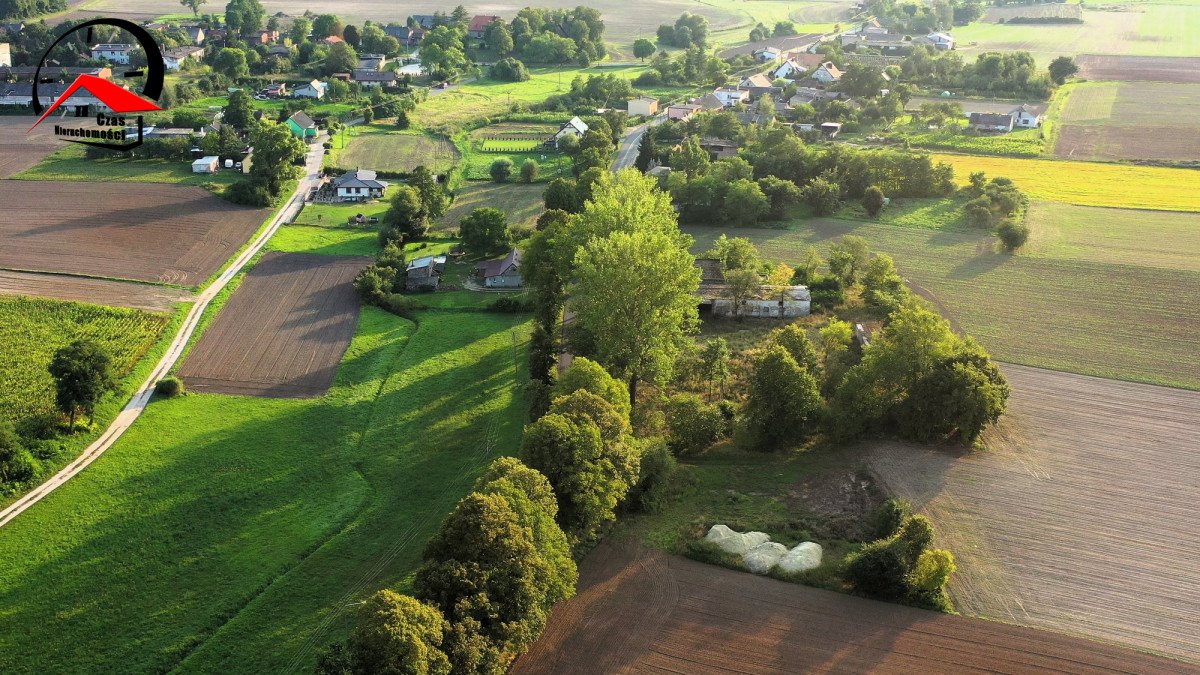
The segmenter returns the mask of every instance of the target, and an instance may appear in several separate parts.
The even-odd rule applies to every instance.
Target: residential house
[[[855,50],[861,48],[876,49],[885,54],[903,52],[911,47],[911,42],[901,33],[863,33],[854,33],[844,34],[840,38],[843,49]]]
[[[1027,104],[1022,104],[1009,113],[1014,119],[1014,126],[1025,128],[1035,128],[1041,126],[1043,119],[1043,114],[1036,108]]]
[[[103,43],[91,47],[91,58],[98,60],[103,60],[123,65],[129,64],[131,55],[135,48],[133,44],[115,43]]]
[[[294,135],[309,143],[314,142],[318,134],[316,123],[303,111],[298,111],[287,119],[286,123],[293,134]]]
[[[11,52],[11,44],[4,42],[6,43],[0,43],[0,67],[12,67]]]
[[[697,104],[678,104],[668,106],[667,111],[667,119],[671,121],[686,121],[694,114],[704,108]]]
[[[721,103],[722,107],[729,107],[748,100],[750,95],[749,91],[733,87],[722,87],[713,91],[712,95],[716,97]]]
[[[405,48],[409,48],[420,44],[426,32],[423,28],[411,28],[407,26],[399,26],[392,24],[384,28],[386,34],[396,39]]]
[[[999,132],[1009,132],[1013,130],[1014,122],[1014,115],[1010,113],[1006,114],[986,113],[980,113],[976,112],[970,114],[968,118],[968,123],[970,127],[980,131]]]
[[[794,50],[786,53],[784,58],[789,61],[793,61],[798,65],[806,72],[810,71],[821,65],[827,59],[826,55],[819,53],[812,53],[805,50]]]
[[[725,108],[725,103],[723,99],[715,94],[715,92],[710,92],[696,101],[696,105],[702,110],[709,111],[721,110]]]
[[[843,73],[830,61],[824,62],[813,71],[811,78],[816,81],[825,84],[830,84],[840,80]]]
[[[261,90],[261,94],[273,98],[279,98],[287,95],[287,90],[286,83],[273,83],[269,84]]]
[[[436,24],[436,17],[432,15],[413,15],[409,17],[409,24],[415,24],[426,30],[432,30]]]
[[[561,126],[559,130],[553,137],[553,141],[556,146],[564,137],[569,136],[582,137],[589,129],[588,125],[576,116]]]
[[[396,81],[396,73],[393,71],[382,71],[370,69],[355,69],[352,73],[352,79],[363,86],[370,87],[375,87],[383,85],[393,85]]]
[[[205,156],[192,162],[192,173],[217,173],[219,168],[219,156]]]
[[[803,76],[808,72],[808,68],[800,64],[800,62],[794,59],[787,59],[771,73],[772,79],[783,79],[787,80],[798,79]]]
[[[475,39],[483,39],[487,29],[492,23],[502,18],[494,15],[476,15],[471,19],[468,29],[468,37]]]
[[[313,80],[308,83],[292,90],[292,96],[298,98],[307,98],[320,100],[326,95],[328,86],[327,83],[316,80]]]
[[[10,37],[15,37],[22,32],[25,26],[23,22],[18,21],[16,22],[6,22],[0,23],[0,35],[4,35]]]
[[[330,47],[335,44],[345,42],[340,36],[335,35],[331,35],[324,38],[321,42]]]
[[[47,65],[41,69],[40,76],[43,81],[49,79],[64,82],[73,82],[80,74],[86,74],[108,80],[112,78],[111,67],[64,67]],[[0,67],[0,80],[31,81],[38,73],[37,68],[33,66],[14,66],[12,67]]]
[[[414,291],[424,289],[436,289],[440,282],[440,278],[446,262],[446,256],[427,256],[415,259],[409,262],[406,268],[406,279],[405,286],[407,291]]]
[[[265,45],[270,44],[279,40],[279,32],[276,30],[262,30],[250,37],[248,41],[254,43]]]
[[[739,145],[734,141],[709,137],[702,137],[700,143],[700,147],[708,152],[712,161],[716,161],[722,159],[736,157]]]
[[[0,82],[0,105],[13,106],[32,106],[32,82],[26,82],[8,83]],[[50,106],[62,96],[70,85],[65,83],[41,83],[38,88],[38,100],[44,106]],[[109,110],[108,106],[103,103],[84,88],[80,88],[65,102],[65,106],[75,106],[90,105],[94,109]]]
[[[291,52],[288,46],[281,44],[277,44],[271,46],[268,50],[269,55],[284,57],[290,57]]]
[[[629,100],[627,104],[627,108],[629,116],[652,116],[657,114],[659,109],[659,102],[656,98],[645,96]]]
[[[503,259],[483,261],[477,264],[477,273],[487,288],[520,288],[523,284],[520,272],[521,254],[519,250],[513,248]]]
[[[920,43],[928,45],[942,51],[946,51],[955,49],[956,43],[955,39],[949,34],[942,32],[932,32],[920,39]]]
[[[181,27],[193,45],[203,45],[206,38],[206,34],[204,28],[198,25],[186,25]]]
[[[841,92],[830,91],[813,87],[798,87],[796,92],[788,102],[793,107],[801,105],[814,105],[822,101],[837,100],[846,98],[845,94]]]
[[[739,82],[738,88],[747,92],[749,100],[753,101],[765,94],[779,95],[782,91],[780,88],[773,86],[772,81],[766,74],[759,73],[745,78]]]
[[[179,70],[187,60],[191,59],[197,63],[202,59],[204,52],[204,48],[196,46],[185,46],[166,49],[162,51],[164,67],[169,70]]]
[[[332,185],[339,200],[345,202],[354,202],[382,198],[389,184],[384,181],[377,180],[375,171],[359,169],[355,169],[332,180]]]
[[[380,54],[359,54],[358,69],[381,71],[388,61],[386,55]]]
[[[782,55],[782,50],[775,47],[769,47],[753,51],[753,56],[763,62],[771,62],[778,61]]]

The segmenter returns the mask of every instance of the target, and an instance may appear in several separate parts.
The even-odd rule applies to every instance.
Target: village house
[[[754,100],[766,93],[776,94],[782,91],[778,88],[773,86],[772,81],[766,74],[758,73],[745,78],[740,81],[738,85],[738,89],[747,91],[749,100]]]
[[[319,100],[323,98],[326,94],[328,86],[327,83],[316,80],[313,80],[308,83],[292,90],[292,96],[298,98],[307,98]]]
[[[703,109],[699,104],[677,104],[668,106],[667,111],[667,119],[671,121],[686,121],[695,113]]]
[[[708,152],[712,161],[729,158],[736,157],[739,145],[734,141],[709,137],[703,137],[700,142],[700,147],[704,150]]]
[[[483,39],[487,29],[492,23],[502,18],[494,15],[476,15],[471,20],[468,27],[468,36],[473,39]]]
[[[816,68],[811,75],[811,79],[824,84],[831,84],[840,80],[843,73],[830,61],[826,61]]]
[[[262,30],[251,37],[249,41],[264,45],[270,44],[279,40],[279,32],[276,30]]]
[[[806,50],[794,50],[786,53],[784,58],[789,61],[793,61],[798,65],[806,72],[811,70],[822,64],[827,58],[824,54],[818,53],[813,53]]]
[[[277,44],[271,46],[268,50],[269,55],[284,57],[290,57],[291,53],[290,49],[288,46],[281,44]]]
[[[813,105],[821,101],[837,100],[846,98],[846,95],[842,92],[829,91],[812,87],[799,87],[796,92],[788,102],[791,106],[808,105]]]
[[[933,32],[919,39],[919,43],[928,45],[942,51],[954,50],[956,42],[952,36],[943,32]]]
[[[425,34],[425,30],[418,28],[411,28],[407,26],[403,26],[389,25],[384,29],[386,34],[394,38],[400,43],[402,47],[409,48],[420,44]]]
[[[1012,132],[1014,124],[1014,115],[998,113],[982,113],[976,112],[970,114],[968,118],[968,123],[971,128],[981,131],[994,132]]]
[[[292,133],[299,138],[310,143],[316,139],[318,132],[316,124],[304,111],[298,111],[287,119],[286,123]]]
[[[339,176],[331,181],[332,186],[338,199],[344,202],[355,202],[381,198],[389,185],[386,181],[376,180],[376,171],[356,169]]]
[[[0,44],[0,67],[11,67],[12,63],[11,56],[11,45],[5,42]]]
[[[104,43],[95,45],[91,47],[91,58],[98,60],[103,60],[123,65],[129,65],[134,46],[130,44],[116,43]]]
[[[344,40],[339,36],[335,35],[331,35],[324,38],[321,42],[328,46],[344,42]]]
[[[785,79],[787,80],[798,79],[806,74],[809,69],[801,65],[796,59],[788,59],[773,71],[771,77],[774,79]]]
[[[413,15],[409,17],[409,24],[412,25],[414,24],[426,30],[431,30],[436,26],[437,18],[433,15]]]
[[[198,25],[185,25],[181,27],[183,31],[188,37],[192,44],[199,46],[203,44],[206,38],[206,34],[204,28]]]
[[[648,117],[658,114],[659,102],[656,98],[644,96],[629,100],[627,104],[627,111],[630,116],[644,116]]]
[[[708,111],[715,111],[724,109],[725,105],[724,101],[714,93],[712,91],[694,102],[701,110]]]
[[[1014,118],[1014,126],[1025,128],[1035,128],[1041,126],[1043,119],[1043,114],[1036,108],[1027,104],[1022,104],[1008,113]]]
[[[193,46],[185,46],[166,49],[162,51],[164,67],[169,70],[179,70],[188,59],[198,62],[202,59],[204,52],[203,47]]]
[[[368,69],[355,69],[352,73],[352,79],[356,82],[365,87],[375,87],[395,84],[397,75],[394,71],[383,71]]]
[[[388,61],[386,55],[380,54],[359,54],[358,69],[381,71]]]
[[[553,137],[553,143],[557,146],[560,141],[567,136],[574,136],[577,138],[582,137],[588,130],[589,126],[576,116],[563,125]]]
[[[111,68],[102,66],[92,67],[64,67],[48,65],[42,68],[40,75],[43,81],[47,79],[56,79],[63,82],[72,82],[81,74],[91,75],[102,79],[111,80],[112,76]],[[14,66],[12,67],[0,67],[0,80],[31,81],[37,74],[37,68],[33,66]]]
[[[440,280],[446,261],[446,256],[427,256],[415,259],[409,262],[406,268],[406,276],[405,287],[408,292],[426,289],[435,290],[439,287]]]
[[[279,98],[285,96],[287,93],[286,83],[279,82],[281,83],[273,83],[269,84],[260,90],[261,95],[267,96],[273,98]]]
[[[482,261],[477,266],[476,270],[478,275],[483,281],[486,288],[520,288],[523,284],[520,272],[521,254],[519,250],[513,248],[503,259]]]
[[[727,87],[723,87],[715,90],[711,93],[721,102],[722,107],[728,107],[749,100],[749,92],[743,89]]]
[[[755,50],[752,56],[763,62],[771,62],[779,60],[782,56],[782,52],[779,48],[771,47]]]

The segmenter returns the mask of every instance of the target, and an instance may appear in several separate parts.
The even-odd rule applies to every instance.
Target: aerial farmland
[[[1200,549],[1196,547],[1200,418],[1200,4],[1192,0],[1052,4],[820,0],[491,3],[487,5],[259,0],[8,0],[0,5],[0,673],[296,673],[971,672],[1200,673]]]

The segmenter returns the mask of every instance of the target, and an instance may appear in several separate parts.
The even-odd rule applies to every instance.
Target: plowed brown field
[[[29,127],[37,118],[30,116],[0,116],[0,179],[8,177],[33,166],[49,153],[63,144],[59,141],[53,138],[53,124],[51,120],[26,134]]]
[[[890,491],[906,496],[937,524],[939,543],[954,551],[959,569],[950,590],[961,612],[1101,639],[1200,663],[1200,465],[1200,393],[1008,365],[1003,368],[1014,389],[1007,417],[987,438],[988,449],[958,457],[939,449],[882,443],[870,450],[871,466]]]
[[[169,312],[180,302],[189,301],[194,297],[189,291],[174,288],[140,283],[51,274],[16,272],[0,270],[0,295],[21,295],[83,302],[102,305],[133,308],[154,312]]]
[[[334,379],[338,365],[356,330],[360,304],[352,282],[357,273],[371,262],[369,258],[337,257],[292,253],[269,253],[253,268],[190,353],[178,373],[192,391],[287,398],[318,396],[328,390]]]
[[[235,206],[199,188],[161,184],[0,180],[0,268],[65,273],[191,285],[201,284],[245,243],[268,215],[266,210]]]
[[[1016,626],[892,605],[748,574],[647,550],[634,544],[605,542],[583,561],[578,596],[554,609],[544,636],[514,666],[511,673],[784,673],[817,672],[944,673],[1021,672],[1110,673],[1114,672],[1177,673],[1185,669],[1180,663],[1112,646]]]
[[[1148,81],[1186,83],[1200,83],[1200,58],[1189,57],[1114,56],[1110,55],[1086,55],[1076,58],[1079,69],[1079,77],[1091,80],[1126,81]]]

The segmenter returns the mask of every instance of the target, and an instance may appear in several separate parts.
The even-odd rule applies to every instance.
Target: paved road
[[[269,226],[235,259],[215,281],[201,292],[169,347],[146,381],[100,437],[77,458],[55,475],[11,505],[0,511],[0,527],[5,525],[76,475],[98,458],[117,441],[142,413],[150,399],[157,381],[167,375],[176,364],[210,302],[265,244],[281,225],[294,217],[303,204],[304,196],[316,183],[322,166],[323,150],[323,136],[312,146],[307,158],[306,175],[300,181],[294,194],[272,219]]]
[[[613,171],[632,167],[637,158],[640,142],[646,131],[651,126],[655,126],[662,123],[667,119],[664,113],[653,118],[649,121],[628,129],[620,144],[612,167]]]

